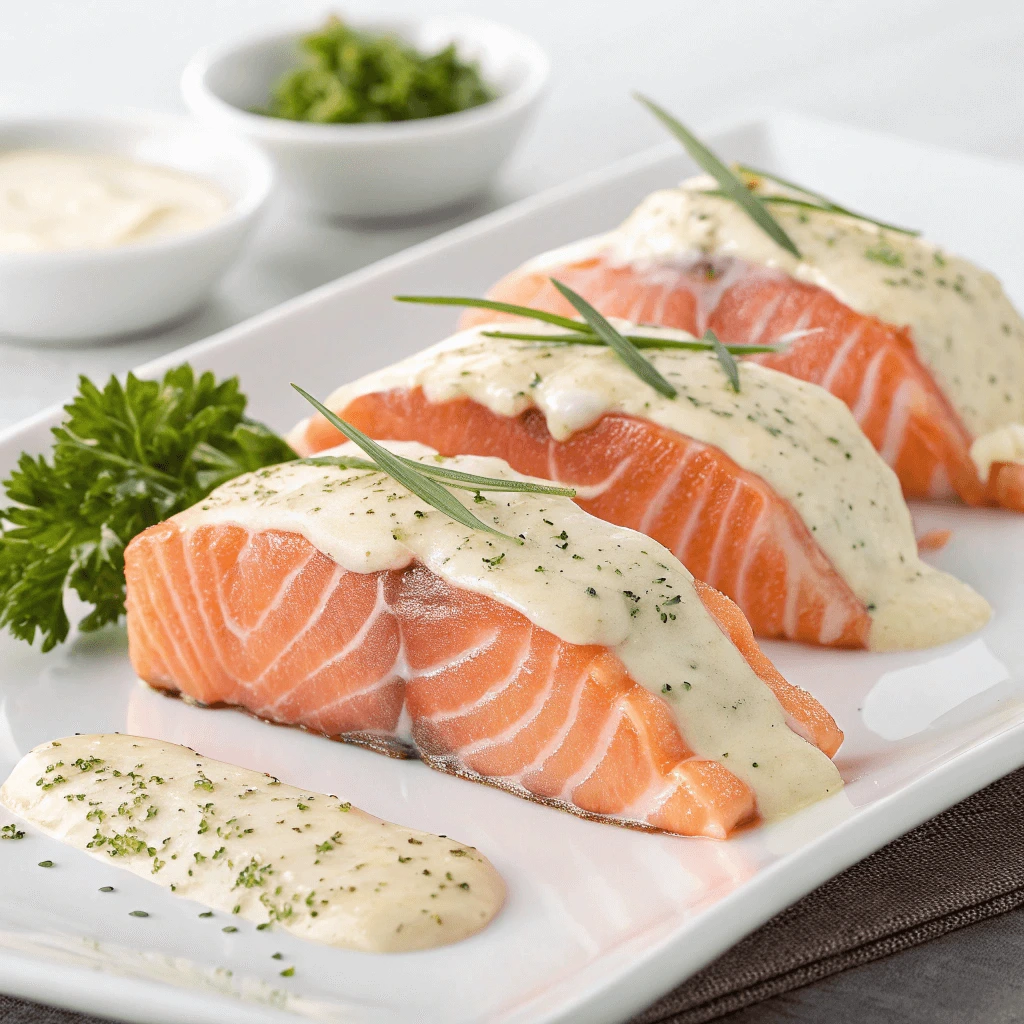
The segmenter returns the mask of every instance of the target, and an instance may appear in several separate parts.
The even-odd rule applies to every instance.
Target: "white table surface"
[[[724,3],[690,0],[473,0],[347,0],[336,8],[358,13],[468,13],[500,19],[535,35],[553,57],[555,71],[550,96],[527,138],[485,202],[445,221],[360,230],[298,218],[278,202],[250,247],[204,308],[173,329],[145,338],[94,346],[52,349],[0,340],[0,428],[71,394],[77,373],[99,376],[124,369],[229,325],[279,302],[479,214],[661,141],[663,134],[627,95],[635,87],[663,100],[699,130],[709,130],[767,107],[786,108],[952,147],[1024,161],[1024,0],[730,0]],[[4,0],[0,0],[0,112],[113,110],[128,107],[181,111],[177,82],[182,65],[198,47],[287,22],[314,21],[333,8],[315,0]],[[878,972],[866,970],[742,1014],[742,1021],[852,1019],[845,1009],[877,1007]],[[964,959],[972,956],[968,935],[916,951],[908,972],[925,970],[959,941]],[[1020,915],[1011,915],[1004,927],[1024,928]]]

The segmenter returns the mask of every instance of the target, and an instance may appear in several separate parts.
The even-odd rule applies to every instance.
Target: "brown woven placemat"
[[[1024,769],[1020,769],[930,820],[834,878],[781,913],[633,1020],[633,1024],[701,1024],[752,1004],[921,943],[1024,904]]]
[[[633,1020],[632,1024],[700,1024],[855,966],[862,965],[1024,904],[1024,772],[1021,768],[878,851],[797,902]],[[103,1024],[99,1019],[0,995],[0,1024]]]

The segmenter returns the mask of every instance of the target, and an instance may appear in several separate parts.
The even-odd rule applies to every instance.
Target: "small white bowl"
[[[549,60],[535,41],[505,26],[482,19],[436,19],[418,22],[404,20],[357,22],[361,30],[395,33],[421,50],[432,51],[454,42],[461,58],[478,62],[483,79],[499,93],[494,100],[462,112],[423,119],[379,124],[317,124],[273,118],[250,112],[267,104],[276,81],[301,63],[298,40],[316,26],[312,25],[197,54],[183,71],[182,94],[191,110],[219,127],[231,129],[261,144],[274,159],[282,181],[303,205],[323,215],[356,218],[390,217],[416,214],[451,206],[483,191],[512,150],[542,96],[549,73]]]
[[[105,117],[30,117],[0,119],[0,151],[18,148],[75,150],[117,155],[138,161],[173,168],[207,180],[225,191],[231,205],[226,215],[206,228],[147,242],[102,249],[81,249],[46,252],[0,252],[0,333],[27,339],[70,342],[137,333],[174,321],[198,305],[237,256],[271,190],[274,179],[272,165],[258,148],[236,138],[213,131],[188,118],[140,113]]]

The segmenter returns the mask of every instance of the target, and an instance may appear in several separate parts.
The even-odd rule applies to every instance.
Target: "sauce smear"
[[[481,853],[460,843],[378,819],[333,796],[296,789],[264,774],[206,758],[183,746],[135,736],[102,734],[69,737],[40,745],[23,757],[0,790],[0,802],[44,833],[206,905],[267,927],[280,927],[303,938],[339,947],[375,952],[427,949],[458,941],[482,929],[502,907],[505,890],[501,877]]]

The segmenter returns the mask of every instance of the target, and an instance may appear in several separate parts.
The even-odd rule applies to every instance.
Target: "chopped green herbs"
[[[251,858],[249,864],[244,867],[237,877],[233,888],[251,888],[265,885],[267,877],[273,874],[273,869],[271,865],[258,863],[255,858]]]
[[[896,250],[883,238],[876,244],[865,250],[864,255],[868,259],[891,267],[900,268],[904,267],[904,256]]]
[[[24,838],[26,833],[22,830],[18,829],[15,824],[11,823],[0,828],[0,839],[7,840],[19,840]]]
[[[49,859],[38,862],[38,866],[45,868],[51,868],[54,866],[54,862]]]
[[[102,390],[83,376],[61,425],[52,429],[55,441],[51,457],[22,454],[17,467],[3,483],[12,504],[0,510],[0,626],[30,643],[40,634],[44,652],[67,638],[70,624],[64,609],[64,595],[72,590],[93,609],[78,626],[88,632],[117,621],[125,613],[124,546],[138,533],[199,501],[216,486],[244,472],[296,458],[289,446],[265,427],[243,416],[246,403],[235,378],[218,382],[210,372],[197,376],[187,363],[170,371],[160,380],[140,380],[130,373],[124,385],[113,376]]]
[[[141,918],[146,918],[150,916],[149,913],[143,910],[134,910],[129,912],[129,916]]]
[[[394,35],[358,31],[332,16],[320,31],[304,36],[298,43],[305,63],[277,81],[269,105],[256,113],[292,120],[321,123],[374,123],[426,118],[462,111],[485,103],[494,98],[494,94],[483,81],[476,65],[459,59],[455,45],[449,45],[435,53],[425,55]]]

